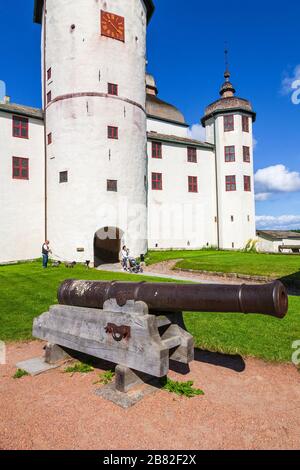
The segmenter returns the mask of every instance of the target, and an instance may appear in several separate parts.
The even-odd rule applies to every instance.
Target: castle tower
[[[46,174],[47,215],[46,219],[47,236],[50,240],[54,251],[61,259],[81,261],[95,260],[95,264],[117,261],[121,243],[126,243],[135,257],[147,250],[146,164],[145,58],[146,54],[146,28],[155,7],[151,0],[35,0],[35,21],[42,24],[42,64],[43,104],[45,113]]]
[[[220,90],[221,98],[208,106],[205,111],[205,115],[202,119],[202,124],[206,129],[206,141],[215,145],[216,171],[216,177],[218,236],[218,244],[221,249],[239,249],[244,248],[248,241],[256,237],[255,217],[254,182],[253,157],[253,140],[252,129],[256,116],[249,101],[235,96],[235,90],[230,80],[230,73],[227,65],[224,76],[225,81]]]

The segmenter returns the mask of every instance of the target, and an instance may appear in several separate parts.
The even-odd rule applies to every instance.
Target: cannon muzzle
[[[58,292],[58,300],[60,304],[72,306],[102,309],[105,301],[109,299],[116,299],[118,304],[123,307],[128,300],[143,301],[148,305],[150,313],[155,314],[184,311],[199,312],[213,312],[255,314],[262,314],[282,318],[286,315],[288,308],[288,297],[286,289],[280,281],[261,285],[239,285],[191,284],[134,282],[120,282],[114,281],[110,282],[94,281],[66,280],[60,286]]]

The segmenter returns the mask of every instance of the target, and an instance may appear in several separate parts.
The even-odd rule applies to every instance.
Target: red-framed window
[[[224,132],[234,131],[234,115],[225,115],[224,118]]]
[[[194,147],[189,147],[187,148],[188,162],[194,163],[197,163],[197,149]]]
[[[198,191],[198,177],[193,176],[189,176],[188,179],[188,191],[192,193],[197,193]]]
[[[52,143],[52,133],[49,133],[47,136],[47,141],[48,145],[51,145]]]
[[[225,146],[225,162],[235,162],[235,146]]]
[[[162,190],[162,173],[152,173],[152,189],[155,190]]]
[[[244,176],[244,190],[248,192],[252,191],[251,190],[251,177],[249,176]]]
[[[110,126],[108,126],[107,130],[107,134],[109,139],[118,139],[118,127]]]
[[[12,175],[13,179],[19,179],[28,180],[29,178],[29,159],[27,158],[13,157],[12,162]]]
[[[13,137],[15,137],[27,139],[29,138],[29,119],[25,117],[17,116],[13,116],[12,120],[13,124]]]
[[[242,128],[243,132],[245,132],[249,133],[249,117],[243,115],[242,118]]]
[[[118,190],[117,184],[118,184],[117,180],[107,180],[107,191],[112,192],[117,192]]]
[[[52,93],[50,90],[47,94],[47,104],[49,104],[52,100]]]
[[[59,173],[59,183],[67,183],[68,181],[68,171],[63,171]]]
[[[250,147],[246,146],[243,146],[243,161],[249,163],[250,161]]]
[[[118,85],[116,84],[108,83],[108,94],[111,95],[118,96]]]
[[[162,157],[162,143],[158,142],[152,142],[152,158],[157,158],[161,159]]]
[[[52,70],[50,67],[47,71],[47,80],[49,81],[52,77]]]
[[[226,191],[236,191],[236,176],[234,175],[228,175],[230,176],[226,176]]]

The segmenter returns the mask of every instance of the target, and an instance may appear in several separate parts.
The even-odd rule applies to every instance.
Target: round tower
[[[138,256],[147,250],[146,168],[146,124],[145,91],[146,33],[147,24],[155,8],[151,0],[35,0],[35,21],[42,23],[42,67],[43,99],[45,115],[46,173],[47,218],[46,223],[47,235],[57,256],[70,261],[110,262],[117,261],[122,243],[128,245],[133,256]]]
[[[215,145],[216,173],[216,187],[218,234],[218,244],[221,249],[243,249],[248,241],[256,237],[254,187],[253,146],[253,138],[252,129],[256,116],[249,101],[235,96],[236,92],[230,80],[230,72],[226,66],[225,79],[220,91],[221,98],[208,106],[205,111],[205,115],[202,119],[202,124],[206,129],[206,141]]]

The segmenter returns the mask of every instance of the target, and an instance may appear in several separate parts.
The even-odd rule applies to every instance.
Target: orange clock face
[[[103,11],[101,11],[101,35],[104,36],[121,41],[125,42],[125,22],[124,18],[115,14]]]

